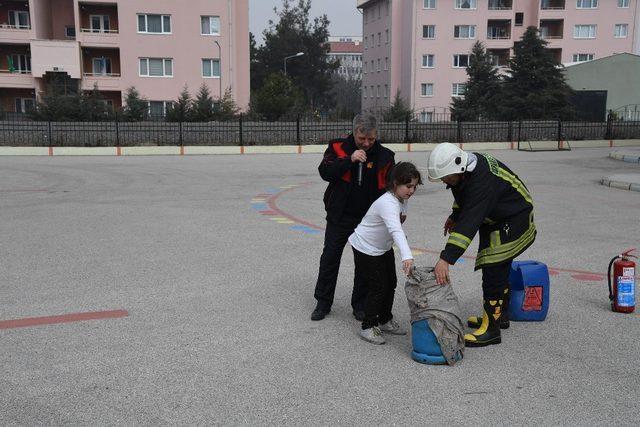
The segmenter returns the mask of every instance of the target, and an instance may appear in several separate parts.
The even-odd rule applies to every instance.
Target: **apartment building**
[[[363,11],[363,109],[374,110],[389,106],[398,91],[416,112],[420,121],[431,121],[437,113],[448,113],[452,97],[464,96],[467,66],[472,45],[479,40],[483,43],[492,56],[496,67],[506,66],[514,44],[521,38],[528,26],[536,26],[558,60],[565,64],[592,60],[618,53],[638,53],[640,49],[640,11],[637,0],[358,0],[357,5]]]
[[[155,115],[164,113],[167,103],[176,99],[185,84],[193,95],[203,83],[207,85],[213,97],[217,98],[229,87],[237,104],[244,109],[249,103],[249,55],[248,0],[1,0],[0,5],[0,101],[5,111],[24,112],[44,93],[51,81],[70,90],[92,90],[96,84],[107,103],[115,108],[121,107],[126,89],[133,86],[149,101],[150,112]]]
[[[335,73],[339,76],[345,79],[360,79],[362,76],[362,54],[363,52],[362,37],[350,36],[331,36],[328,40],[329,50],[327,57],[328,61],[339,60],[340,66]]]

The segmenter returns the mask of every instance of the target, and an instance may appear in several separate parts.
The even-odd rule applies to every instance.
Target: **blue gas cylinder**
[[[544,321],[548,312],[550,287],[548,267],[545,264],[537,261],[527,260],[529,261],[516,261],[512,262],[509,279],[510,287],[510,293],[509,312],[510,320],[517,321]]]
[[[435,335],[431,329],[426,318],[412,323],[412,340],[413,350],[411,354],[412,359],[420,363],[436,365],[442,365],[447,364],[447,361],[443,354],[440,346]],[[461,360],[463,355],[459,353],[455,360]]]

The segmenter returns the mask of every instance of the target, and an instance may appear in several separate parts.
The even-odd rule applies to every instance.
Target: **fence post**
[[[182,146],[183,146],[183,122],[181,121],[179,121],[179,145]]]
[[[52,123],[50,119],[48,122],[48,133],[49,143],[49,147],[52,147],[53,145],[52,132]]]
[[[118,114],[116,110],[115,115],[115,120],[116,138],[116,146],[120,146],[119,124],[118,119]]]
[[[508,138],[509,142],[513,142],[513,122],[511,121],[509,121],[508,128]]]
[[[296,122],[296,141],[298,146],[302,145],[301,144],[300,125],[300,115],[297,115]]]
[[[457,138],[457,143],[461,143],[463,142],[462,137],[462,123],[459,119],[457,122],[457,135],[456,140]]]
[[[558,138],[558,142],[559,144],[562,143],[562,122],[560,118],[558,120],[558,128],[557,132],[558,132],[557,136]]]
[[[611,140],[612,139],[613,129],[613,117],[612,110],[609,110],[608,114],[607,115],[606,128],[605,139]]]
[[[521,136],[522,124],[522,120],[519,120],[518,129],[518,143],[522,142],[521,141]]]
[[[241,153],[243,153],[244,152],[243,147],[243,114],[240,114],[239,119],[239,142],[241,149]]]
[[[404,143],[409,143],[409,130],[410,116],[408,113],[405,118],[405,134]]]

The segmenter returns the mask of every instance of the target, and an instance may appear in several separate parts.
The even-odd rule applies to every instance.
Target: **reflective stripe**
[[[479,252],[474,266],[479,267],[486,264],[495,264],[515,257],[529,245],[532,243],[535,238],[535,224],[530,223],[528,230],[516,240],[499,246],[486,248]]]
[[[460,207],[456,201],[454,200],[452,207],[452,209],[459,209]]]
[[[447,244],[452,244],[461,248],[464,250],[466,250],[470,244],[471,240],[465,236],[459,233],[451,232]]]
[[[502,179],[510,183],[515,190],[520,193],[527,202],[532,205],[533,204],[532,199],[525,185],[514,175],[505,170],[506,169],[499,168],[499,172],[498,176]]]
[[[501,245],[500,230],[497,230],[490,233],[490,247],[497,247]]]
[[[490,225],[496,224],[496,221],[494,221],[488,217],[483,220],[483,224],[487,224]]]

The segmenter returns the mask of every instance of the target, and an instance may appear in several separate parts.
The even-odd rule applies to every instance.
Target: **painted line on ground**
[[[107,319],[127,317],[129,313],[125,310],[113,310],[111,311],[85,312],[53,316],[37,317],[0,321],[0,330],[46,325],[84,321],[93,320]]]
[[[298,184],[281,186],[280,188],[270,188],[267,193],[262,193],[252,198],[252,205],[262,204],[266,202],[270,209],[269,211],[261,210],[257,209],[259,213],[279,223],[297,225],[290,225],[289,229],[293,231],[300,231],[310,234],[320,234],[324,231],[324,227],[309,222],[288,213],[284,211],[277,206],[277,202],[280,197],[294,190],[312,185],[312,181]],[[602,281],[606,279],[606,275],[601,273],[581,270],[554,267],[548,266],[550,276],[556,276],[562,273],[566,273],[576,280],[594,282]],[[413,255],[430,254],[439,254],[441,250],[435,250],[419,247],[411,247]],[[464,263],[464,260],[475,260],[475,256],[469,256],[463,255],[459,261]]]

